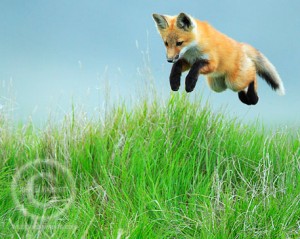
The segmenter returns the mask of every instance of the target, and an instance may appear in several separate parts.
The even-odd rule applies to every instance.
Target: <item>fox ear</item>
[[[158,29],[161,30],[165,29],[169,26],[167,21],[165,17],[165,16],[157,14],[154,14],[152,15],[154,20],[156,23]]]
[[[189,31],[193,29],[194,27],[194,25],[192,21],[191,17],[184,13],[180,13],[177,18],[177,22],[176,23],[178,28],[182,29],[186,31]]]

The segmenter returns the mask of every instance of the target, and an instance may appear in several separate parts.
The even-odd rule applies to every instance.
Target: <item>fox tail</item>
[[[246,53],[254,63],[256,68],[257,74],[267,82],[270,87],[274,90],[280,95],[284,95],[285,93],[285,89],[281,79],[273,64],[260,52],[251,46],[249,45],[245,45],[244,44]]]

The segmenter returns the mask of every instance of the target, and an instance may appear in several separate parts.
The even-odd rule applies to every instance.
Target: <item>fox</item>
[[[185,88],[186,92],[193,92],[200,74],[205,76],[209,87],[216,92],[222,92],[228,89],[238,93],[238,97],[241,102],[247,105],[256,105],[259,99],[257,92],[258,86],[257,79],[257,75],[264,79],[268,85],[280,95],[285,95],[285,89],[281,79],[275,67],[262,53],[252,46],[246,43],[239,42],[233,39],[217,30],[207,22],[196,19],[185,13],[181,13],[176,16],[163,15],[154,13],[152,16],[166,48],[166,57],[168,62],[173,64],[169,79],[172,91],[178,91],[180,87],[180,80],[182,73],[189,70],[185,80]]]

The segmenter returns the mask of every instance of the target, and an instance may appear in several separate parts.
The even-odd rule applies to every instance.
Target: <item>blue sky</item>
[[[34,120],[47,119],[49,112],[69,112],[72,102],[83,104],[84,110],[90,111],[103,105],[107,88],[109,84],[111,99],[122,97],[124,101],[131,102],[142,88],[144,76],[139,73],[139,69],[143,70],[143,53],[149,55],[152,75],[159,93],[166,98],[170,95],[168,77],[171,66],[165,59],[165,49],[151,17],[152,12],[173,15],[183,12],[190,14],[196,18],[210,22],[214,27],[236,40],[249,43],[265,54],[276,67],[282,78],[286,89],[286,96],[281,97],[271,90],[263,80],[259,80],[259,92],[260,100],[258,105],[249,107],[241,103],[235,93],[228,91],[220,94],[212,92],[207,86],[203,77],[201,76],[193,94],[203,95],[204,99],[208,99],[214,110],[225,106],[229,114],[247,122],[258,118],[266,124],[285,126],[300,126],[300,112],[299,108],[300,98],[300,73],[298,65],[300,61],[300,19],[299,14],[300,2],[295,0],[287,1],[281,0],[209,1],[190,0],[182,1],[149,1],[131,0],[127,1],[107,0],[77,1],[56,0],[46,1],[37,0],[25,1],[18,0],[11,1],[5,0],[0,2],[0,104],[5,105],[8,98],[12,97],[15,102],[15,120],[23,120],[31,116]]]

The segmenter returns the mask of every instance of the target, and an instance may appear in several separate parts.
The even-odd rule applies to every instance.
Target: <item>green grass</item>
[[[186,95],[173,94],[165,104],[154,99],[150,103],[146,100],[130,109],[121,104],[111,109],[103,119],[88,120],[78,112],[74,112],[60,124],[49,123],[41,130],[37,130],[31,123],[14,128],[4,119],[0,123],[0,238],[221,238],[300,238],[300,139],[299,132],[273,131],[265,131],[256,125],[245,125],[237,121],[225,117],[223,113],[216,114],[211,112],[209,106],[202,106],[197,102],[190,101]],[[68,202],[60,200],[70,198],[73,192],[75,197],[65,211],[61,211]],[[55,160],[61,167],[45,163],[40,163],[45,159]],[[24,206],[30,214],[25,215],[18,207],[18,203]],[[48,209],[33,202],[45,205],[51,200],[55,200]],[[59,190],[54,195],[49,189],[53,187]],[[41,162],[24,167],[31,162]],[[13,193],[19,198],[17,202],[13,197]],[[28,190],[33,183],[32,191]],[[55,218],[50,216],[59,213]]]

